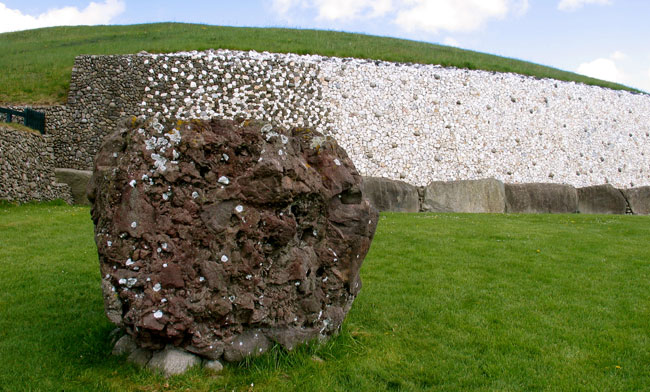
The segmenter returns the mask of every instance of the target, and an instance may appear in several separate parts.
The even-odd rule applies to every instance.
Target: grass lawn
[[[224,48],[228,49],[249,50],[364,58],[430,64],[502,72],[512,72],[544,78],[572,81],[618,89],[636,90],[621,85],[523,61],[450,47],[406,40],[329,31],[268,28],[244,28],[172,23],[160,23],[125,26],[101,26],[55,27],[0,34],[0,102],[42,104],[62,103],[66,100],[74,57],[83,54],[115,54],[136,53],[143,50],[153,53]]]
[[[164,390],[373,391],[379,390],[506,391],[560,390],[565,391],[612,391],[649,390],[650,372],[650,217],[565,215],[382,214],[373,246],[362,268],[363,289],[346,320],[341,334],[323,346],[303,347],[289,354],[277,348],[260,358],[237,365],[227,365],[223,373],[214,376],[197,368],[185,375],[169,379],[129,365],[121,358],[112,358],[109,334],[113,328],[103,314],[99,272],[88,208],[52,204],[0,205],[0,391],[42,390],[109,390],[160,391]]]

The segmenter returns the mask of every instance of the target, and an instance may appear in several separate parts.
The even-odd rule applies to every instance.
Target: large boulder
[[[75,204],[82,205],[89,205],[90,203],[87,197],[87,189],[88,183],[92,175],[91,171],[62,168],[55,168],[55,175],[57,182],[67,184],[70,188],[74,205]]]
[[[578,202],[578,210],[580,213],[593,214],[625,214],[627,206],[625,198],[621,192],[610,184],[599,185],[577,188]]]
[[[424,199],[422,205],[422,210],[429,212],[453,212],[476,213],[503,213],[505,209],[505,202],[504,183],[495,179],[482,179],[480,180],[467,180],[446,182],[436,181],[429,184],[424,191]]]
[[[528,183],[524,184],[505,184],[506,204],[506,212],[513,213],[575,213],[578,208],[578,197],[576,189],[570,185],[547,183]]]
[[[632,213],[642,215],[650,215],[650,186],[644,186],[640,187],[626,189],[621,189],[628,203]]]
[[[362,186],[362,191],[364,196],[374,207],[380,211],[405,212],[418,212],[420,209],[420,205],[418,192],[418,188],[405,182],[379,177],[363,177]]]
[[[332,139],[307,129],[284,130],[267,124],[215,120],[160,124],[155,120],[133,119],[105,140],[95,160],[94,172],[89,188],[107,317],[133,337],[139,347],[155,351],[170,344],[211,360],[239,360],[247,356],[262,354],[274,341],[288,348],[315,338],[325,338],[337,331],[361,288],[359,270],[373,238],[379,213],[361,196],[361,178],[343,149]]]

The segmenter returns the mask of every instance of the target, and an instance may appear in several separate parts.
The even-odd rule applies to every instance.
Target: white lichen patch
[[[156,292],[160,291],[161,290],[161,286],[160,283],[156,283],[153,287],[153,291]]]
[[[134,228],[134,230],[137,226],[137,222],[133,221],[131,224],[131,228]]]
[[[222,184],[227,185],[231,182],[230,181],[226,176],[221,176],[218,180],[218,182]]]
[[[167,168],[166,164],[167,165],[168,160],[164,157],[158,154],[154,153],[150,156],[154,161],[154,165],[155,169],[161,172],[165,172]]]
[[[154,318],[159,319],[163,317],[163,312],[160,310],[156,310],[153,315],[154,315]]]
[[[244,207],[242,205],[238,205],[235,207],[235,211],[238,213],[242,213],[244,211]]]
[[[225,263],[225,262],[229,261],[229,259],[227,255],[222,255],[221,257],[221,261]]]

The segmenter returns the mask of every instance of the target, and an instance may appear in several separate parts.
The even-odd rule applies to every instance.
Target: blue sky
[[[101,24],[126,24],[171,21],[237,26],[263,26],[329,29],[405,38],[444,44],[526,60],[621,83],[650,92],[650,4],[649,0],[233,0],[229,1],[113,0],[0,0],[0,32],[56,25]]]

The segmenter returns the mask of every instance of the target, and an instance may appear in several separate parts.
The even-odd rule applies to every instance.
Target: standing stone
[[[226,360],[236,360],[265,351],[273,341],[289,348],[314,338],[325,338],[337,332],[361,287],[359,271],[374,234],[379,214],[362,196],[361,179],[348,156],[334,140],[307,129],[286,130],[257,123],[211,120],[159,124],[156,119],[131,119],[104,142],[95,160],[95,168],[89,189],[107,316],[116,324],[121,325],[141,348],[160,349],[171,344],[215,361],[224,353]]]
[[[474,213],[503,213],[505,209],[505,199],[504,186],[502,182],[495,179],[484,179],[480,180],[469,180],[445,182],[441,181],[436,181],[431,183],[425,188],[422,206],[422,210],[428,212],[451,212]]]

